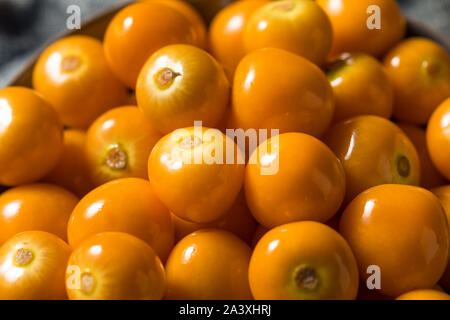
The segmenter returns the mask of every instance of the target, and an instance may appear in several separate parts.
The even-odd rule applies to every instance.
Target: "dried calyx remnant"
[[[77,69],[80,63],[80,59],[78,57],[72,56],[66,56],[61,62],[61,67],[62,71],[67,72],[73,71],[73,70]]]
[[[277,5],[275,6],[274,7],[275,10],[285,11],[289,11],[293,9],[294,9],[295,4],[291,1],[287,2],[285,2]]]
[[[319,279],[318,276],[316,272],[313,268],[306,266],[301,266],[296,270],[295,275],[295,282],[298,287],[302,290],[305,290],[310,291],[314,290],[318,287],[319,283]]]
[[[156,79],[155,79],[158,86],[162,88],[166,88],[170,86],[177,77],[181,75],[181,74],[176,72],[171,69],[166,67],[159,71],[156,75]]]
[[[202,141],[199,137],[193,136],[187,136],[189,137],[185,137],[179,142],[179,146],[184,149],[189,149],[193,148],[202,143]]]
[[[90,293],[93,290],[94,286],[94,278],[92,274],[90,273],[83,273],[81,276],[80,287],[81,291],[86,294]]]
[[[125,151],[117,145],[114,145],[109,148],[105,158],[105,162],[108,167],[112,169],[119,170],[125,169],[127,165],[128,161],[128,157]]]
[[[17,251],[15,255],[14,262],[17,266],[25,266],[29,264],[34,259],[34,255],[33,254],[30,250],[22,248],[18,250]]]

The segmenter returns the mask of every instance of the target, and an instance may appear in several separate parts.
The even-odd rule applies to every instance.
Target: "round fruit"
[[[51,171],[58,161],[63,149],[63,127],[54,109],[35,91],[20,87],[8,87],[0,90],[0,184],[11,186],[35,182]]]
[[[149,178],[155,192],[164,204],[178,217],[191,222],[204,223],[216,221],[226,214],[233,204],[242,188],[245,168],[242,154],[233,141],[218,130],[204,127],[191,127],[189,128],[179,129],[165,136],[155,145],[149,158],[148,166]]]
[[[164,206],[155,195],[149,182],[142,179],[130,178],[112,181],[93,190],[80,201],[73,211],[68,224],[68,235],[69,243],[72,247],[76,247],[87,238],[97,233],[113,231],[129,233],[145,241],[154,249],[161,259],[165,261],[174,243],[174,232],[169,211]]]
[[[302,220],[312,220],[326,223],[338,210],[343,200],[345,193],[345,173],[338,159],[326,145],[314,137],[300,133],[286,133],[274,137],[262,143],[252,154],[246,169],[245,186],[245,192],[248,205],[256,220],[265,227],[274,227],[287,223]]]
[[[231,123],[234,128],[253,129],[278,129],[280,133],[289,132],[302,132],[316,136],[322,135],[327,129],[332,119],[334,107],[332,88],[325,75],[318,67],[301,57],[280,49],[268,48],[254,51],[242,59],[236,70],[233,87]]]
[[[330,147],[340,160],[345,170],[347,179],[346,204],[361,192],[375,185],[390,183],[418,185],[420,181],[420,160],[414,146],[404,133],[394,124],[388,120],[377,116],[359,116],[337,124],[329,130],[324,139],[325,143]]]
[[[257,49],[270,47],[283,49],[302,56],[316,64],[322,64],[325,60],[330,50],[332,42],[332,28],[330,20],[318,4],[313,1],[303,1],[279,0],[265,5],[255,11],[251,16],[244,30],[243,37],[245,49],[248,53]]]
[[[442,205],[443,206],[447,216],[447,220],[449,223],[449,228],[450,226],[450,185],[446,185],[448,186],[444,186],[437,188],[431,190],[439,199]],[[446,290],[450,290],[450,264],[448,264],[445,272],[440,281],[440,283]],[[450,258],[450,254],[449,252],[449,256]]]
[[[415,125],[403,123],[398,123],[399,128],[404,132],[414,145],[418,153],[420,161],[421,177],[421,184],[424,188],[428,189],[446,184],[447,180],[441,175],[432,162],[427,147],[426,137],[426,133],[425,129]]]
[[[195,9],[185,1],[175,0],[150,0],[159,4],[163,4],[177,11],[183,15],[190,23],[195,29],[195,34],[194,43],[198,46],[204,48],[207,46],[207,31],[205,23],[203,19]],[[144,1],[149,1],[147,0],[141,0]]]
[[[330,55],[332,57],[344,52],[362,52],[377,56],[381,56],[404,37],[406,29],[406,21],[400,9],[395,0],[317,0],[318,4],[324,9],[330,18],[333,29],[333,42]]]
[[[267,0],[248,0],[246,1],[238,1],[229,5],[220,11],[211,22],[209,34],[210,49],[213,54],[222,64],[229,78],[232,79],[236,68],[240,60],[245,56],[246,52],[243,40],[243,31],[251,15],[259,8],[270,2]]]
[[[251,254],[249,246],[236,236],[226,231],[215,229],[203,229],[188,235],[179,242],[172,251],[166,264],[167,284],[167,292],[166,299],[172,300],[248,300],[252,298],[248,282],[248,266]]]
[[[348,241],[357,259],[362,282],[366,282],[371,273],[367,272],[369,266],[379,266],[381,281],[381,293],[394,297],[418,288],[430,288],[437,283],[444,271],[447,264],[449,251],[449,231],[446,217],[438,198],[429,191],[418,187],[401,185],[388,184],[374,187],[363,192],[354,199],[345,210],[340,221],[340,232]]]
[[[244,194],[242,192],[228,212],[218,220],[210,223],[193,223],[182,219],[172,214],[172,219],[174,223],[176,240],[177,242],[189,234],[201,229],[214,228],[226,230],[238,236],[243,240],[250,244],[254,232],[256,228],[256,223],[247,206]]]
[[[178,10],[161,3],[150,1],[146,1],[130,5],[121,10],[111,21],[106,31],[104,39],[104,49],[107,61],[114,72],[120,80],[130,88],[134,88],[140,71],[148,57],[152,55],[155,51],[167,45],[178,43],[196,44],[197,38],[195,26],[187,19],[185,15]]]
[[[60,300],[67,299],[64,284],[64,275],[66,266],[71,250],[69,246],[62,240],[53,234],[41,231],[28,231],[18,234],[11,238],[0,247],[0,300]]]
[[[67,238],[67,223],[71,213],[78,201],[78,198],[70,192],[57,186],[48,184],[37,183],[35,184],[24,185],[10,189],[0,195],[0,245],[16,234],[24,231],[35,230],[45,231],[56,235],[65,241]]]
[[[70,256],[66,272],[66,289],[70,300],[161,300],[165,291],[165,274],[163,265],[153,249],[141,240],[129,234],[117,232],[106,232],[92,236],[79,245]]]
[[[436,43],[428,39],[422,38],[409,38],[392,49],[384,59],[384,65],[394,87],[395,104],[394,113],[394,117],[404,122],[419,124],[426,124],[429,118],[438,105],[450,96],[450,57],[443,47]]]
[[[136,89],[137,100],[139,107],[147,117],[151,124],[161,132],[166,134],[176,129],[193,126],[195,121],[202,121],[204,126],[215,127],[223,117],[229,103],[230,86],[223,69],[212,56],[202,49],[187,45],[171,45],[156,51],[145,64],[139,76]]]
[[[279,226],[267,232],[257,244],[252,255],[249,270],[249,277],[252,294],[256,300],[312,300],[339,299],[346,300],[355,299],[357,294],[359,281],[357,264],[348,244],[336,231],[325,225],[310,221],[302,221]]]
[[[441,291],[428,289],[429,290],[416,290],[402,294],[402,295],[396,298],[396,300],[450,300],[450,295],[446,294],[446,293]]]
[[[63,151],[58,163],[48,175],[43,178],[43,181],[61,186],[81,197],[88,193],[93,187],[89,175],[87,161],[84,148],[85,148],[86,134],[84,131],[76,129],[68,129],[64,131],[64,146]]]
[[[381,63],[371,56],[364,54],[350,54],[346,53],[329,63],[326,68],[328,78],[333,89],[335,105],[334,122],[338,122],[359,115],[376,115],[386,118],[390,118],[393,110],[393,90],[389,79]]]
[[[101,114],[111,108],[123,104],[126,98],[126,88],[114,76],[108,66],[103,53],[103,47],[99,40],[85,36],[72,36],[60,40],[49,46],[40,56],[33,71],[33,87],[42,94],[49,101],[59,114],[64,124],[71,127],[86,128]]]
[[[104,114],[100,117],[92,124],[87,133],[85,151],[88,164],[89,175],[94,186],[98,186],[109,181],[120,178],[131,177],[148,178],[147,167],[148,158],[153,147],[162,135],[151,125],[143,114],[136,107],[128,106],[113,109]]]
[[[428,123],[427,134],[427,144],[429,153],[434,164],[437,168],[446,178],[450,180],[450,97],[439,106],[433,114]]]

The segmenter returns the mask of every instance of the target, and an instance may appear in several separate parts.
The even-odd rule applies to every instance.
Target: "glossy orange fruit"
[[[394,117],[405,122],[419,124],[426,124],[429,118],[438,105],[450,96],[450,57],[446,50],[434,41],[423,38],[409,38],[399,44],[388,53],[384,60],[384,65],[394,87],[395,100]]]
[[[236,70],[233,86],[231,123],[232,127],[246,130],[250,128],[259,129],[278,129],[280,133],[289,132],[302,132],[317,136],[322,135],[329,125],[333,115],[334,106],[332,88],[325,75],[318,67],[301,57],[280,49],[268,48],[254,51],[242,59]]]
[[[442,103],[435,111],[432,115],[428,123],[427,132],[427,144],[429,153],[434,164],[441,174],[450,180],[450,97]]]
[[[74,250],[69,259],[66,272],[66,289],[70,300],[161,300],[165,291],[165,274],[163,265],[153,249],[143,241],[129,234],[118,232],[105,232],[93,236],[84,241]]]
[[[207,31],[205,23],[203,19],[194,7],[193,7],[185,1],[179,0],[140,0],[143,1],[151,1],[159,3],[167,6],[176,10],[180,13],[187,19],[188,19],[191,24],[195,29],[195,39],[194,43],[198,46],[203,48],[207,48]]]
[[[63,149],[63,128],[58,116],[52,107],[37,92],[30,89],[19,87],[8,87],[0,90],[0,184],[11,186],[35,182],[51,171],[58,161]]]
[[[53,234],[41,231],[28,231],[18,234],[11,238],[0,247],[0,300],[60,300],[67,299],[64,283],[64,277],[66,266],[71,250],[69,246],[62,240]]]
[[[124,104],[126,97],[126,89],[114,75],[108,66],[104,56],[102,44],[99,40],[86,36],[72,36],[57,41],[48,47],[40,56],[33,71],[33,87],[42,94],[52,105],[61,117],[63,123],[68,126],[78,128],[87,128],[100,114],[113,107]]]
[[[370,188],[356,197],[345,210],[340,221],[340,232],[348,241],[355,255],[358,262],[361,279],[364,283],[372,273],[368,272],[368,266],[376,266],[380,267],[381,293],[394,297],[417,288],[430,288],[436,284],[442,275],[447,264],[449,251],[449,231],[446,217],[438,198],[429,191],[418,187],[402,185],[387,184]]]
[[[256,228],[256,222],[250,212],[246,203],[245,197],[242,191],[233,205],[225,215],[218,220],[210,223],[193,223],[182,219],[173,214],[172,215],[172,219],[174,224],[175,230],[176,241],[178,241],[189,234],[201,229],[214,228],[226,230],[238,236],[243,240],[250,243]]]
[[[300,133],[286,133],[274,137],[262,143],[252,154],[246,169],[245,186],[245,192],[248,205],[256,220],[265,227],[274,227],[290,222],[302,220],[312,220],[326,223],[338,210],[343,200],[345,193],[345,175],[344,170],[338,159],[326,145],[314,137]]]
[[[359,282],[357,263],[349,246],[342,236],[329,227],[320,223],[309,221],[302,221],[279,226],[267,232],[257,244],[252,255],[249,270],[249,278],[252,293],[255,299],[272,300],[309,300],[313,299],[322,300],[330,299],[345,300],[355,299],[357,294]]]
[[[178,43],[194,44],[198,41],[195,27],[183,13],[176,9],[161,3],[150,1],[146,1],[130,5],[121,10],[111,21],[106,31],[104,39],[104,49],[107,60],[110,66],[119,79],[130,88],[135,88],[138,75],[146,60],[157,50],[167,45]]]
[[[86,139],[85,150],[89,173],[92,183],[96,186],[118,178],[132,177],[147,178],[147,166],[148,158],[153,147],[162,135],[149,123],[144,115],[136,107],[130,106],[125,106],[110,110],[98,118],[90,127],[87,133]]]
[[[447,183],[447,180],[441,175],[432,162],[427,148],[426,135],[426,131],[421,127],[411,124],[402,123],[398,123],[399,128],[405,133],[414,145],[418,153],[420,159],[421,175],[421,181],[420,185],[427,189],[443,185]]]
[[[145,64],[139,76],[136,89],[138,105],[153,126],[161,132],[166,134],[176,129],[193,126],[195,121],[202,121],[204,126],[211,127],[216,127],[222,118],[229,103],[230,86],[223,69],[213,57],[204,50],[188,45],[171,45],[156,51]]]
[[[449,228],[450,226],[450,185],[446,185],[448,186],[444,186],[436,188],[431,190],[439,199],[442,205],[443,206],[447,216],[447,220],[449,223]],[[447,290],[450,290],[450,264],[448,264],[446,270],[443,275],[440,281],[440,285]],[[449,255],[450,257],[450,252]]]
[[[406,29],[406,21],[400,9],[395,0],[317,0],[317,2],[326,12],[330,18],[333,30],[333,41],[330,56],[335,56],[344,52],[364,52],[378,57],[385,53],[404,37]],[[380,22],[379,29],[375,22]]]
[[[67,241],[67,223],[72,211],[79,199],[72,193],[60,187],[50,184],[36,183],[34,184],[24,185],[10,189],[0,195],[0,245],[16,234],[24,231],[35,230],[45,231],[56,235],[62,239]]]
[[[216,15],[211,23],[209,31],[209,42],[211,51],[216,58],[221,62],[229,78],[232,79],[236,68],[240,60],[245,56],[246,52],[243,39],[243,32],[251,15],[259,8],[270,2],[267,0],[249,0],[245,1],[237,1],[224,8]]]
[[[332,27],[329,19],[327,15],[318,4],[313,1],[303,1],[281,0],[266,4],[253,13],[244,29],[243,38],[246,51],[250,52],[257,49],[270,47],[284,49],[304,57],[316,64],[322,64],[325,60],[330,50],[332,42]]]
[[[80,197],[84,196],[87,193],[93,188],[89,175],[87,161],[85,154],[85,150],[86,132],[78,129],[66,129],[64,132],[64,146],[62,154],[57,164],[50,173],[43,178],[43,181],[58,185],[74,193]]]
[[[346,53],[340,56],[328,64],[326,68],[327,75],[333,89],[335,105],[334,122],[338,122],[359,115],[377,115],[386,118],[390,118],[393,111],[393,89],[389,79],[381,63],[370,55],[354,53],[350,54]]]
[[[396,298],[396,300],[450,300],[450,296],[446,293],[441,291],[428,289],[429,290],[416,290],[405,293]]]
[[[167,207],[178,217],[191,222],[206,223],[218,220],[227,213],[233,204],[242,188],[245,168],[242,154],[233,141],[218,130],[204,127],[192,127],[176,130],[162,138],[155,146],[149,158],[148,166],[149,178],[156,194]]]
[[[112,181],[93,190],[80,201],[72,212],[68,225],[68,235],[69,243],[72,247],[76,247],[87,238],[97,233],[113,231],[129,233],[147,242],[155,251],[163,261],[165,261],[174,243],[174,232],[169,211],[164,206],[155,195],[149,182],[142,179],[130,178]]]
[[[340,160],[345,170],[347,181],[346,204],[361,192],[373,186],[381,184],[392,183],[415,185],[419,185],[420,179],[420,161],[415,147],[403,132],[393,123],[386,119],[376,116],[359,116],[339,123],[330,129],[324,138],[325,143],[330,147]]]
[[[248,281],[248,269],[251,253],[249,246],[241,239],[229,232],[217,229],[205,229],[194,232],[182,239],[175,247],[171,253],[166,265],[167,283],[167,292],[166,299],[175,300],[248,300],[252,298]]]

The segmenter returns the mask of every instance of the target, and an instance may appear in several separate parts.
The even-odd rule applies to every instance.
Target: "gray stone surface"
[[[65,29],[65,25],[67,17],[66,8],[73,3],[80,6],[83,20],[88,19],[103,9],[111,5],[128,2],[127,0],[37,0],[39,5],[37,9],[33,11],[29,19],[25,20],[28,24],[25,31],[19,34],[9,34],[0,28],[0,88],[3,87],[34,53],[38,50],[40,46],[56,36]],[[444,34],[450,37],[450,0],[398,0],[398,1],[406,15],[423,22]],[[16,6],[31,0],[0,0],[0,5],[2,1],[15,1]]]

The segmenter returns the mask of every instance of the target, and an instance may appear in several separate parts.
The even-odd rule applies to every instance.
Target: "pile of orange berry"
[[[179,0],[147,0],[124,7],[110,22],[102,41],[83,35],[69,36],[53,43],[41,53],[33,69],[32,88],[10,87],[0,90],[0,203],[0,299],[437,299],[450,299],[449,233],[450,201],[450,56],[443,47],[428,38],[405,38],[406,21],[394,0],[239,0],[222,8],[208,27],[194,7]],[[380,10],[381,28],[370,27],[370,5]]]

